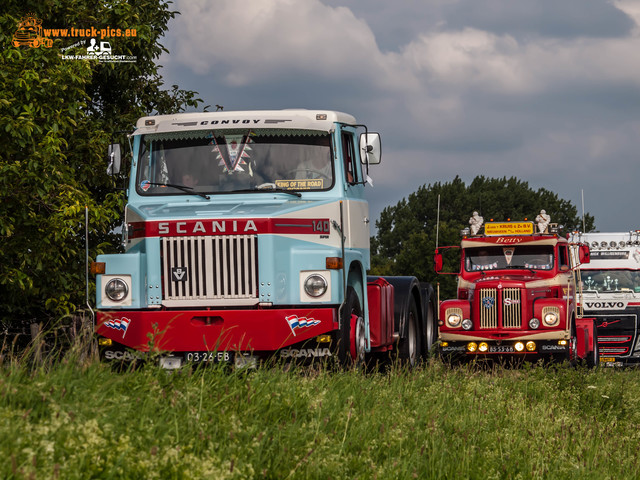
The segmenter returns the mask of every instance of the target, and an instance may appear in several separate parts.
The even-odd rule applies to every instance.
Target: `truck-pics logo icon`
[[[38,19],[32,12],[23,17],[18,24],[18,28],[13,36],[12,43],[13,47],[27,46],[35,48],[42,46],[48,48],[52,47],[53,41],[49,38],[43,37],[42,20]]]

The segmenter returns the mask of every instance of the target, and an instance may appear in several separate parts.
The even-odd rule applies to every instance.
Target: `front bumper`
[[[442,354],[450,356],[485,356],[490,357],[494,356],[535,357],[540,357],[562,355],[568,355],[570,346],[569,341],[563,340],[533,340],[529,339],[521,340],[496,340],[474,339],[471,338],[464,341],[441,341],[439,345],[439,350]]]
[[[139,310],[97,311],[96,333],[100,336],[104,337],[121,346],[141,352],[191,352],[262,351],[272,352],[302,343],[323,334],[332,333],[338,330],[337,307],[312,308],[220,310]]]

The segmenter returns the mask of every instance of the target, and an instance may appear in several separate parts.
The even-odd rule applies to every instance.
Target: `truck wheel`
[[[427,310],[426,329],[424,339],[425,337],[425,344],[424,353],[425,357],[432,353],[435,344],[437,339],[437,333],[435,316],[435,312],[433,304],[430,301]]]
[[[577,353],[577,335],[576,330],[575,321],[572,321],[573,323],[571,330],[571,336],[569,340],[569,350],[566,357],[568,361],[570,366],[575,366],[579,359]]]
[[[352,287],[348,287],[347,291],[345,304],[342,310],[340,329],[340,338],[338,344],[338,358],[340,363],[344,366],[350,366],[364,358],[364,348],[365,344],[364,335],[364,322],[362,318],[362,310],[356,292]],[[352,326],[352,314],[357,317]],[[351,335],[352,329],[354,332],[354,339]],[[362,352],[357,351],[361,348]],[[351,354],[354,350],[354,355]]]
[[[407,332],[405,337],[400,340],[398,350],[398,356],[401,363],[407,365],[411,368],[415,367],[421,355],[420,346],[421,344],[419,335],[417,307],[414,300],[411,300],[407,318]]]

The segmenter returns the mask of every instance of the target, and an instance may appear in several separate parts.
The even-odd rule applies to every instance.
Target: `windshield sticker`
[[[275,182],[277,187],[285,189],[307,190],[314,189],[320,189],[324,188],[324,179],[302,179],[300,180],[276,180]]]
[[[143,180],[140,184],[140,188],[145,192],[151,187],[149,180]]]
[[[514,248],[507,247],[503,248],[505,259],[508,265],[511,265],[511,263],[513,256],[514,252]]]
[[[245,172],[243,166],[247,165],[246,160],[250,157],[249,153],[251,149],[248,144],[254,141],[250,138],[251,132],[247,135],[228,135],[224,136],[226,146],[227,158],[219,145],[214,134],[210,133],[211,143],[214,146],[212,152],[216,153],[219,161],[219,165],[223,167],[223,172],[231,174],[235,172]]]

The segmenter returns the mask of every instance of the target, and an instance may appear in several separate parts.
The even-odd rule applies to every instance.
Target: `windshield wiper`
[[[200,192],[193,191],[193,187],[189,187],[187,186],[169,183],[162,183],[148,182],[149,185],[156,186],[162,186],[174,188],[178,189],[186,193],[197,195],[206,199],[210,199],[210,196]]]
[[[260,193],[273,192],[284,193],[298,197],[302,196],[300,192],[292,190],[285,189],[276,186],[272,184],[262,184],[262,185],[249,189],[234,190],[226,192],[218,192],[221,193]]]

